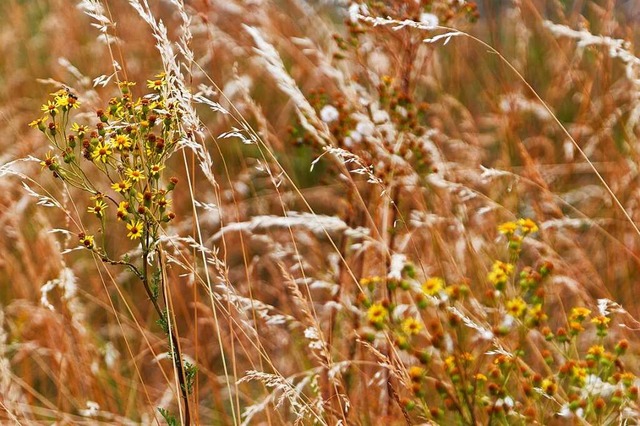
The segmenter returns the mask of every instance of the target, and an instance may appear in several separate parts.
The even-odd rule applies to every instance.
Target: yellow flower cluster
[[[369,277],[363,277],[360,281],[360,285],[364,287],[373,286],[377,285],[383,282],[383,279],[379,276],[373,276]]]
[[[498,290],[503,291],[505,286],[509,279],[514,269],[514,265],[509,263],[505,263],[498,260],[494,262],[494,263],[487,277],[488,279]]]
[[[67,184],[91,193],[93,202],[85,209],[97,217],[104,229],[109,202],[117,206],[116,219],[124,222],[127,237],[137,241],[146,233],[157,239],[159,225],[174,218],[175,214],[167,210],[170,203],[167,195],[175,186],[177,179],[172,178],[170,183],[164,184],[161,180],[167,159],[175,149],[179,140],[185,137],[181,129],[179,117],[181,113],[178,104],[165,102],[161,89],[167,85],[167,75],[161,74],[148,82],[148,87],[157,91],[155,95],[133,99],[130,89],[135,83],[119,82],[120,96],[111,98],[105,108],[96,110],[98,121],[93,127],[71,121],[70,111],[80,106],[79,98],[65,88],[51,94],[51,99],[40,107],[44,115],[28,124],[44,133],[52,146],[56,149],[57,155],[50,152],[41,163],[42,167],[53,172],[55,177],[64,180]],[[99,190],[102,184],[94,173],[85,172],[78,158],[83,158],[99,170],[109,182],[109,187],[115,194]],[[95,248],[95,240],[84,235],[79,242],[87,248]]]
[[[522,218],[514,222],[512,221],[503,223],[498,226],[498,232],[506,236],[509,241],[509,247],[513,252],[517,253],[520,251],[523,238],[530,234],[537,232],[539,229],[535,222],[529,218]]]
[[[536,223],[532,219],[528,218],[521,218],[514,222],[506,222],[499,225],[498,228],[499,233],[509,236],[515,234],[519,230],[524,235],[526,235],[537,232],[539,229]]]

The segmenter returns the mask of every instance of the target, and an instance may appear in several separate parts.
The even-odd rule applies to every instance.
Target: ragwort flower
[[[381,324],[385,320],[387,315],[387,311],[385,307],[380,303],[376,303],[369,308],[367,312],[367,318],[370,323],[375,324]]]
[[[94,161],[100,161],[106,163],[109,155],[113,154],[112,153],[111,147],[109,143],[99,142],[94,149],[91,155]]]
[[[129,222],[126,226],[128,231],[127,237],[128,237],[133,240],[133,239],[137,239],[141,237],[143,232],[143,224],[142,222],[138,220],[138,221],[130,223]]]

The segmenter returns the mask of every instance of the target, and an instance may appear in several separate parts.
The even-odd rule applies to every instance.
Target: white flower
[[[320,116],[321,120],[328,124],[332,122],[337,120],[339,117],[339,112],[334,106],[330,105],[325,105],[320,112]]]
[[[575,413],[571,411],[571,410],[568,404],[564,404],[561,408],[561,410],[556,414],[559,416],[565,418],[570,418],[574,416],[574,415],[578,417],[579,418],[583,418],[584,416],[584,410],[585,409],[581,408],[576,409]]]
[[[514,407],[514,400],[509,396],[508,396],[504,399],[504,403],[507,407],[512,408]]]
[[[514,326],[515,322],[515,318],[509,314],[506,314],[503,319],[503,320],[500,325],[501,328],[510,329]]]
[[[556,414],[559,416],[565,418],[570,418],[572,415],[573,414],[570,409],[568,405],[569,404],[564,404],[561,408],[561,410]]]
[[[402,271],[407,263],[407,259],[406,255],[397,253],[392,255],[390,263],[388,277],[389,279],[400,280],[402,279]]]
[[[350,22],[355,23],[359,20],[358,19],[357,15],[360,14],[361,10],[360,9],[360,5],[356,3],[352,3],[349,7],[348,9],[348,13],[350,21]]]
[[[104,349],[104,358],[106,366],[110,369],[114,368],[117,361],[120,355],[120,354],[115,347],[112,342],[106,342]]]
[[[354,141],[352,137],[351,136],[347,136],[346,138],[345,136],[343,143],[346,148],[352,148],[354,144]]]
[[[501,398],[496,401],[495,405],[498,407],[506,406],[507,407],[510,409],[513,408],[514,404],[514,403],[513,399],[509,396],[507,396],[507,397],[503,399]]]
[[[375,128],[373,123],[361,121],[356,126],[356,132],[357,132],[363,136],[369,136],[373,135]]]
[[[585,397],[589,395],[598,395],[606,398],[612,395],[616,391],[616,386],[609,383],[603,382],[597,375],[591,374],[587,376],[582,392],[583,396]]]
[[[382,123],[388,121],[389,121],[389,115],[386,111],[382,110],[378,110],[374,112],[373,111],[372,117],[374,122],[377,123]]]
[[[487,330],[484,330],[480,332],[480,338],[488,341],[493,340],[494,336],[495,337],[493,333],[491,331]]]
[[[88,417],[94,417],[97,415],[100,408],[99,404],[93,401],[87,401],[86,405],[87,409],[80,409],[79,412],[81,416]]]
[[[438,26],[439,22],[439,20],[437,16],[431,13],[422,13],[420,16],[420,22],[428,27],[434,27]]]

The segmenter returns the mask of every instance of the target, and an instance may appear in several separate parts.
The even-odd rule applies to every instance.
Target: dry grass
[[[420,424],[635,423],[639,343],[637,334],[640,305],[635,299],[640,267],[639,186],[640,59],[633,55],[637,36],[632,2],[554,2],[523,0],[499,9],[484,1],[479,21],[470,23],[465,9],[443,1],[430,2],[442,28],[420,28],[419,4],[397,0],[358,9],[336,2],[154,1],[101,0],[81,3],[103,6],[102,41],[96,18],[62,0],[0,1],[0,259],[0,421],[21,424],[163,424],[160,406],[184,423],[186,406],[158,316],[140,280],[123,266],[105,264],[90,250],[76,250],[79,231],[97,235],[116,259],[126,253],[141,266],[140,249],[114,217],[105,231],[87,210],[90,195],[62,183],[29,158],[43,159],[50,148],[43,134],[28,127],[51,92],[68,85],[83,103],[72,119],[95,126],[97,110],[119,93],[115,80],[135,81],[134,96],[147,94],[144,82],[163,70],[173,77],[168,93],[182,109],[179,131],[192,136],[167,158],[167,175],[180,179],[171,201],[177,218],[162,228],[158,261],[168,284],[163,292],[182,355],[199,368],[187,410],[193,424]],[[499,294],[489,274],[496,259],[513,263],[517,272],[528,266],[539,272],[551,263],[554,271],[538,283],[545,297],[522,290],[515,275]],[[573,308],[583,306],[613,319],[602,339],[589,319],[569,344],[543,338],[571,325]],[[531,217],[540,228],[510,248],[498,225]],[[588,392],[573,367],[598,370],[602,380],[624,395]],[[509,303],[522,296],[529,310],[540,304],[548,317],[537,326],[526,322],[530,313],[508,317]],[[588,363],[587,349],[602,344],[611,355],[612,368]],[[442,277],[448,290],[430,294],[420,286],[433,277]],[[83,159],[89,181],[108,189],[107,179]],[[51,198],[58,206],[44,207],[21,185]],[[409,316],[419,323],[416,336],[403,329]],[[500,392],[482,384],[478,374],[501,386]],[[97,76],[113,76],[106,86],[92,84]],[[544,380],[553,380],[558,389],[546,395]],[[617,355],[615,348],[623,340],[630,348]],[[599,397],[608,407],[598,412]],[[381,318],[371,317],[379,305]]]

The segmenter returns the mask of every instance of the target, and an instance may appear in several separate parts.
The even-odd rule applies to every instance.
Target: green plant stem
[[[170,339],[171,357],[177,372],[181,396],[184,402],[184,410],[183,425],[191,425],[189,398],[187,382],[183,366],[181,350],[177,339],[175,325],[172,323],[166,325],[171,328],[167,330]],[[141,279],[143,286],[159,317],[162,318],[169,313],[162,310],[157,301],[157,297],[153,293],[148,280],[148,265],[146,260],[149,253],[146,247],[143,247],[143,271],[141,275]],[[159,268],[162,269],[162,263],[158,262]],[[162,279],[164,285],[164,274],[161,274]]]

